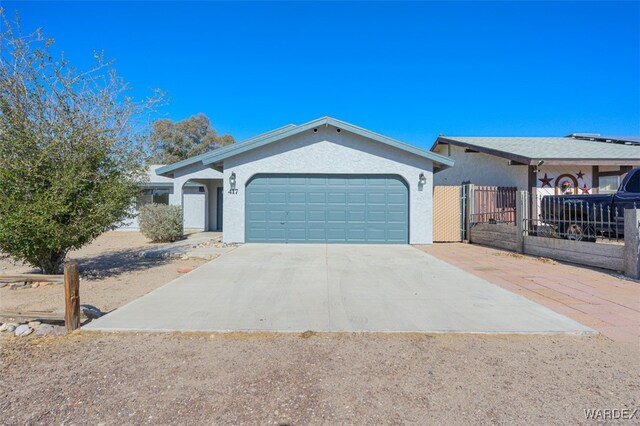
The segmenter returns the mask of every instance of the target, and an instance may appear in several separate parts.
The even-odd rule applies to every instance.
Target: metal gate
[[[461,234],[464,223],[463,224],[461,186],[434,186],[433,205],[433,226],[434,234],[433,238],[434,242],[458,242],[462,241]]]

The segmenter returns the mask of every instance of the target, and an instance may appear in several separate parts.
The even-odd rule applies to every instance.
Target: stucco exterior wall
[[[539,170],[536,177],[536,186],[538,194],[545,195],[555,195],[555,187],[557,184],[560,188],[563,176],[569,175],[573,176],[576,181],[579,194],[586,193],[590,194],[598,192],[598,188],[593,188],[593,175],[591,166],[574,166],[570,165],[564,166],[548,166],[542,165]],[[545,175],[551,181],[546,185],[539,179],[544,179]]]
[[[204,230],[206,226],[206,222],[205,218],[207,213],[205,205],[206,199],[206,192],[199,192],[199,188],[195,187],[185,187],[183,190],[183,221],[185,229],[194,230]]]
[[[222,186],[222,179],[193,179],[188,182],[194,182],[202,185],[205,189],[205,197],[201,200],[201,204],[195,212],[189,211],[193,208],[193,204],[190,200],[187,191],[189,188],[185,187],[184,190],[183,200],[185,225],[185,229],[201,229],[209,231],[220,230],[219,225],[217,222],[217,188]],[[189,223],[198,223],[202,225],[195,228],[186,226]]]
[[[205,193],[200,193],[197,187],[190,187],[185,188],[184,221],[184,225],[185,229],[200,230],[204,230],[205,216],[204,204],[205,202]],[[126,222],[116,230],[127,231],[139,231],[139,226],[137,217],[135,217]],[[170,199],[174,194],[175,193],[170,193]]]
[[[198,165],[189,166],[177,171],[172,178],[157,175],[154,171],[162,165],[149,166],[147,182],[150,187],[155,183],[173,183],[173,188],[169,195],[169,204],[183,206],[184,228],[190,230],[212,230],[217,229],[216,212],[217,205],[216,198],[216,187],[222,186],[222,173],[205,166]],[[118,230],[125,230],[135,231],[139,230],[138,218],[133,218],[120,226]],[[184,186],[189,181],[200,184],[206,188],[204,192],[200,192],[199,188]]]
[[[521,190],[528,190],[536,200],[532,202],[532,217],[537,217],[540,209],[540,200],[544,195],[556,195],[556,185],[560,186],[561,182],[567,179],[567,175],[573,176],[577,184],[578,193],[598,194],[599,188],[593,186],[593,167],[581,165],[541,165],[536,175],[535,187],[528,189],[528,166],[510,166],[507,159],[483,153],[466,153],[464,147],[440,145],[433,151],[456,160],[454,166],[436,174],[434,178],[434,185],[459,185],[463,182],[469,182],[475,185],[502,186],[514,186]],[[548,184],[544,183],[545,175],[548,180]]]
[[[363,137],[344,131],[338,133],[335,127],[323,126],[315,133],[311,130],[224,160],[224,201],[223,205],[224,223],[223,239],[228,243],[243,243],[245,238],[245,185],[251,177],[259,173],[348,174],[393,174],[401,176],[407,182],[409,189],[409,243],[414,244],[432,244],[432,203],[433,165],[432,161]],[[229,194],[229,176],[235,171],[238,191],[235,195]],[[420,173],[424,173],[427,181],[423,188],[419,186],[418,181]]]
[[[162,176],[158,176],[155,172],[158,168],[162,167],[162,165],[149,165],[147,171],[147,175],[146,182],[150,185],[157,183],[165,184],[173,182],[171,178],[166,177]],[[137,216],[122,223],[116,230],[121,231],[139,231],[139,226]],[[133,214],[137,215],[136,206],[131,207]],[[174,196],[174,192],[172,191],[169,196],[170,200]]]
[[[536,186],[534,195],[536,200],[532,205],[533,210],[532,213],[533,217],[539,217],[541,198],[546,195],[556,195],[556,186],[558,186],[558,194],[562,194],[561,187],[562,181],[567,181],[567,175],[571,175],[577,181],[578,195],[583,193],[592,194],[598,193],[598,188],[593,188],[593,167],[577,166],[568,165],[566,166],[548,166],[542,165],[536,176]],[[545,185],[545,176],[549,183]],[[573,190],[567,192],[573,194]]]
[[[181,193],[177,190],[183,187],[185,183],[191,180],[205,182],[211,179],[222,179],[222,173],[207,166],[204,166],[200,164],[194,164],[175,171],[173,180],[171,179],[174,183],[174,192],[173,197],[170,197],[170,204],[177,205],[181,205]]]
[[[510,166],[507,159],[502,158],[482,153],[466,153],[464,148],[452,145],[448,146],[439,145],[433,152],[455,159],[455,165],[434,175],[434,185],[455,186],[469,181],[475,185],[500,186],[512,186],[522,190],[527,190],[528,184],[528,167],[523,165],[516,165]],[[450,156],[448,150],[450,146]]]
[[[438,173],[434,177],[434,185],[459,185],[466,181],[476,185],[503,186],[514,186],[522,190],[531,190],[528,186],[528,166],[508,165],[508,160],[500,157],[482,153],[466,153],[464,148],[453,145],[449,146],[439,145],[434,151],[439,154],[455,159],[455,166]],[[576,178],[580,194],[584,188],[590,194],[598,192],[598,188],[593,187],[593,166],[567,165],[558,166],[552,165],[541,165],[536,176],[536,192],[543,195],[554,195],[557,177],[568,174]],[[546,175],[551,178],[550,185],[543,185],[541,180]],[[605,167],[600,167],[603,171],[608,169]],[[612,170],[617,170],[620,168],[615,166]],[[579,172],[582,177],[578,177]]]
[[[193,229],[212,230],[216,229],[216,201],[215,186],[221,186],[222,173],[207,166],[200,164],[194,164],[175,171],[173,180],[174,186],[174,192],[168,201],[173,205],[182,205],[183,208],[184,222],[185,229]],[[189,187],[183,187],[189,181],[198,183],[206,187],[206,192],[202,194],[202,199],[198,204],[198,208],[194,211],[192,203],[192,198],[188,192]],[[194,223],[199,226],[193,227]],[[184,192],[180,190],[183,188]]]

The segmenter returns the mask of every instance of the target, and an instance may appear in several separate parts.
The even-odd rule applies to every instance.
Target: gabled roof
[[[446,168],[454,164],[453,160],[430,151],[393,139],[331,117],[324,117],[296,126],[292,125],[286,126],[257,136],[238,143],[217,149],[211,152],[170,165],[158,170],[158,174],[167,174],[187,165],[199,163],[210,165],[219,163],[223,160],[280,140],[323,125],[330,125],[364,137],[396,148],[433,161],[436,167]]]
[[[467,148],[474,151],[481,152],[505,158],[524,164],[535,165],[543,159],[547,164],[564,164],[586,162],[597,164],[635,165],[640,163],[640,146],[611,143],[568,137],[472,137],[440,136],[432,147],[433,151],[438,144],[451,144]]]
[[[202,159],[206,157],[210,153],[207,152],[184,160],[161,167],[156,170],[156,174],[161,175],[165,175],[169,174],[178,169],[194,164],[200,163]]]
[[[187,166],[202,163],[203,159],[209,156],[212,152],[207,152],[202,154],[174,163],[158,168],[155,172],[159,175],[167,175],[173,173],[174,171]],[[248,143],[260,138],[276,135],[282,132],[295,127],[292,123],[288,125],[284,126],[248,139],[239,143]],[[228,147],[237,146],[235,145],[231,145]],[[224,149],[223,147],[218,150]]]
[[[142,188],[170,188],[170,189],[174,188],[174,181],[163,182],[144,182],[138,185]],[[187,187],[203,187],[203,185],[196,182],[187,182],[182,186]]]

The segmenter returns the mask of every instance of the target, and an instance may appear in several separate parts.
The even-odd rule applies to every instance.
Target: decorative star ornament
[[[582,194],[589,194],[590,188],[588,188],[586,184],[585,184],[581,190],[582,190]]]
[[[578,179],[583,179],[584,173],[579,170],[579,171],[576,175]]]
[[[537,179],[542,182],[542,187],[548,186],[551,187],[551,182],[553,179],[553,177],[549,177],[548,178],[547,173],[545,173],[543,178],[541,178]]]

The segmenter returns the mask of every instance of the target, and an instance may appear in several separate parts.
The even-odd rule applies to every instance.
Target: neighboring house
[[[640,145],[640,136],[614,136],[597,134],[581,133],[575,133],[568,136],[569,137],[586,140],[592,140],[596,141],[605,142],[615,143],[629,145]]]
[[[184,186],[180,203],[175,199],[174,184],[173,179],[162,176],[156,175],[156,170],[163,165],[150,165],[148,168],[148,179],[142,186],[142,193],[135,208],[139,209],[142,205],[151,203],[166,204],[184,204],[184,228],[187,230],[202,230],[206,229],[205,203],[206,199],[206,187],[202,184],[194,182],[187,182]],[[124,223],[118,230],[139,230],[137,217]]]
[[[536,195],[610,193],[615,192],[624,176],[631,168],[640,166],[640,137],[610,137],[593,134],[573,134],[566,137],[470,137],[440,136],[431,148],[432,151],[456,161],[454,166],[434,176],[434,185],[458,185],[465,183],[487,186],[516,187],[521,190],[527,190]]]
[[[196,183],[204,188],[205,199],[204,230],[224,230],[223,241],[230,243],[256,242],[325,243],[397,243],[428,244],[432,243],[432,193],[433,173],[453,165],[454,160],[329,117],[324,117],[301,125],[289,125],[214,151],[156,169],[156,173],[174,184],[167,201],[171,204],[182,205],[186,216],[190,215],[185,199],[189,183]]]

